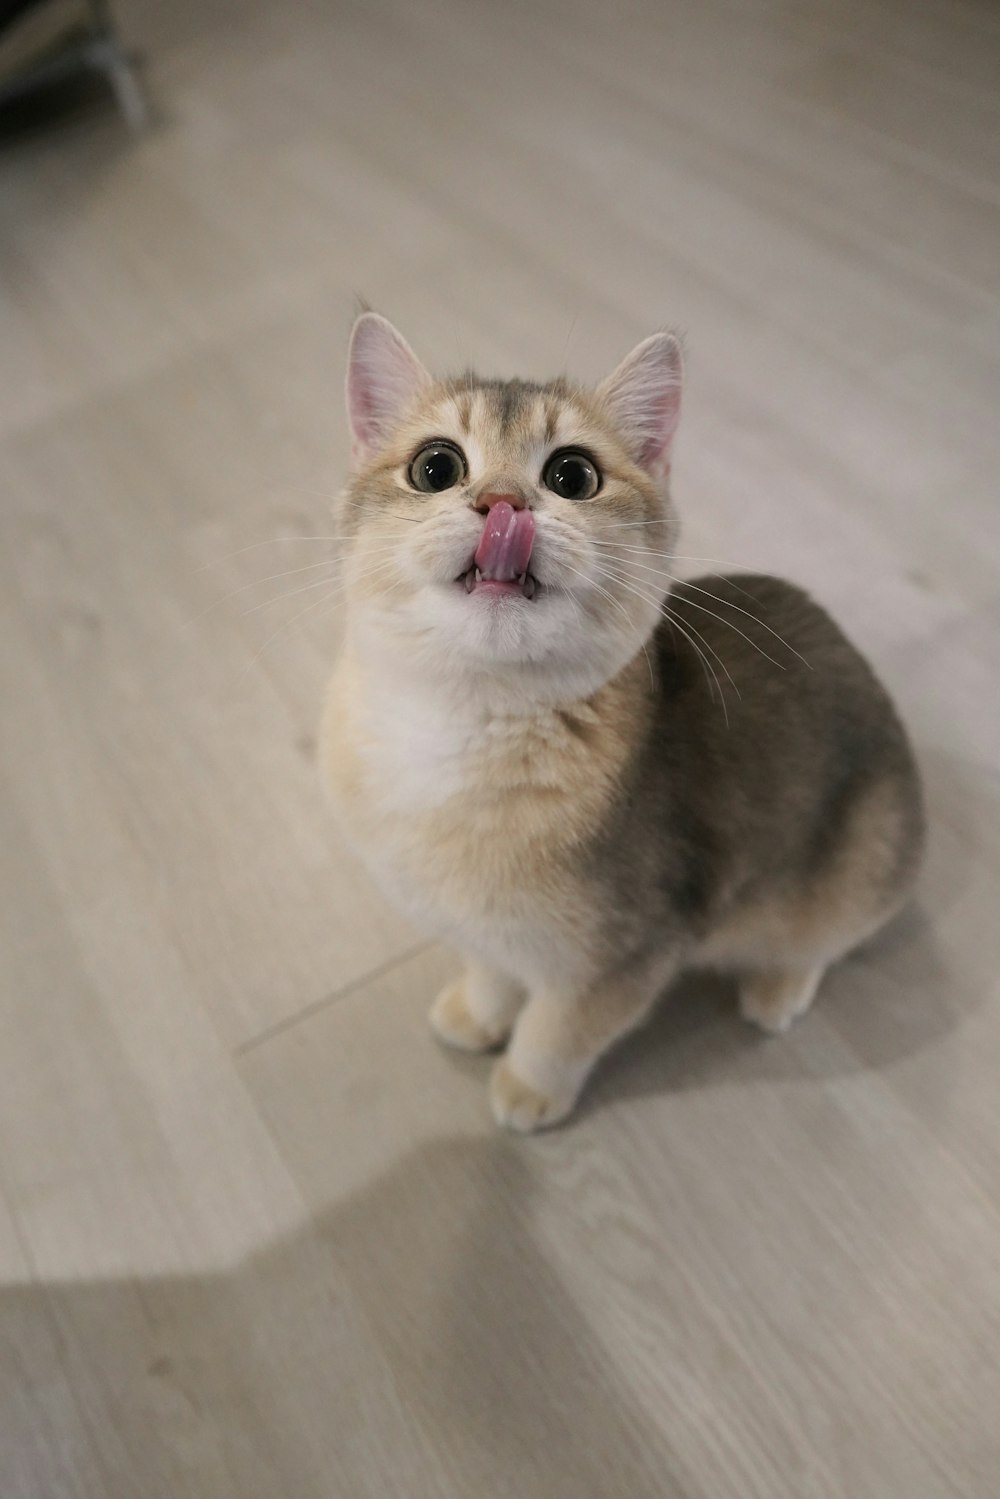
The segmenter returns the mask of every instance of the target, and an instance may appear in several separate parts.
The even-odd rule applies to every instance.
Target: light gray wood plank
[[[448,969],[444,959],[423,956],[243,1056],[242,1071],[354,1290],[372,1318],[417,1415],[449,1463],[450,1493],[573,1494],[587,1474],[598,1492],[687,1492],[740,1495],[985,1493],[1000,1452],[989,1416],[998,1395],[993,1302],[1000,1215],[935,1140],[934,1121],[920,1119],[838,1037],[825,1014],[853,976],[839,973],[827,1002],[786,1041],[761,1043],[739,1022],[721,986],[688,985],[650,1029],[607,1065],[581,1120],[571,1129],[526,1143],[495,1137],[484,1093],[489,1060],[444,1057],[426,1035],[423,1011]],[[486,1440],[498,1483],[479,1466]],[[343,1086],[330,1086],[333,1058]]]
[[[212,512],[183,524],[218,471],[219,447],[238,453],[252,407],[242,417],[235,388],[213,404],[210,387],[222,366],[210,361],[191,385],[191,367],[62,423],[56,440],[26,437],[8,444],[9,501],[2,523],[5,615],[9,612],[1,669],[6,699],[17,706],[4,725],[7,756],[39,821],[39,832],[68,885],[109,901],[115,885],[142,889],[198,985],[211,993],[213,1020],[235,1044],[413,947],[415,934],[383,906],[341,848],[326,816],[313,761],[313,733],[334,640],[328,613],[314,636],[323,646],[305,654],[301,637],[283,628],[303,604],[300,597],[246,615],[290,580],[255,586],[252,579],[301,565],[302,548],[270,546],[242,557],[250,570],[200,566],[232,548],[211,543]],[[100,783],[110,818],[129,848],[128,868],[101,854],[104,824],[88,832],[93,810],[79,800],[78,781],[90,774]],[[181,403],[190,419],[192,397],[201,410],[198,440],[183,453]],[[256,538],[294,531],[285,516],[255,531]],[[137,438],[152,401],[157,404],[159,430]],[[81,728],[69,754],[62,739],[67,721]],[[257,485],[257,514],[273,501],[273,490]]]
[[[120,0],[124,33],[146,52],[161,125],[131,139],[109,109],[4,144],[0,159],[0,924],[0,1488],[5,1499],[268,1496],[754,1496],[993,1499],[997,1466],[1000,1119],[996,1106],[1000,761],[996,699],[1000,330],[997,271],[1000,23],[972,0],[661,4],[460,6],[453,0],[340,7]],[[899,697],[926,770],[933,836],[917,909],[831,977],[816,1011],[788,1040],[763,1045],[738,1025],[726,987],[693,984],[601,1072],[578,1126],[543,1141],[513,1142],[492,1133],[480,1061],[443,1058],[424,1035],[423,1010],[451,963],[392,914],[335,836],[315,785],[311,741],[340,611],[292,570],[333,556],[327,501],[344,474],[341,355],[357,291],[395,317],[430,362],[507,373],[600,375],[649,327],[670,321],[687,331],[689,387],[675,473],[686,551],[795,576],[843,620]]]
[[[4,981],[0,1011],[0,1133],[4,1191],[11,1219],[0,1213],[4,1276],[0,1289],[0,1471],[10,1476],[3,1493],[17,1499],[198,1493],[217,1499],[261,1499],[283,1490],[321,1499],[331,1492],[400,1496],[439,1494],[437,1462],[414,1431],[383,1354],[211,1028],[137,908],[80,912],[71,930],[59,919],[59,898],[9,799],[0,798]],[[94,954],[115,948],[97,986]]]

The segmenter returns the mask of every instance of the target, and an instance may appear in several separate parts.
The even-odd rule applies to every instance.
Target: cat
[[[346,380],[353,474],[337,505],[344,542],[345,638],[326,701],[320,736],[320,765],[349,837],[385,889],[416,922],[463,954],[466,971],[434,1000],[429,1023],[443,1043],[475,1052],[504,1048],[490,1075],[491,1104],[498,1124],[529,1132],[566,1119],[599,1057],[643,1020],[679,968],[706,965],[736,975],[742,1015],[769,1031],[781,1031],[809,1007],[826,967],[882,927],[909,895],[920,860],[924,825],[919,777],[904,729],[874,673],[825,612],[797,587],[771,576],[743,574],[678,583],[671,576],[678,525],[667,482],[683,384],[680,347],[670,333],[649,336],[594,390],[566,381],[433,379],[389,321],[366,310],[353,327]]]

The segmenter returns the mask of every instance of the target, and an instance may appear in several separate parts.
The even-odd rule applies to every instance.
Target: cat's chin
[[[593,600],[566,587],[557,577],[543,581],[531,574],[535,587],[525,592],[525,579],[475,579],[468,590],[467,569],[458,575],[423,579],[402,591],[397,587],[364,602],[355,600],[353,634],[364,649],[417,677],[424,675],[465,691],[489,679],[497,671],[522,684],[524,691],[543,700],[588,694],[620,670],[642,646],[642,629],[623,631],[624,610],[599,619]]]
[[[533,704],[560,703],[587,696],[619,672],[642,647],[642,637],[615,628],[618,616],[596,631],[572,593],[556,584],[541,584],[533,597],[478,589],[470,595],[456,580],[426,584],[400,600],[396,594],[356,611],[351,632],[361,654],[393,675],[401,672],[409,685],[421,679],[467,698],[482,690],[494,708],[500,691],[512,712]]]
[[[395,619],[410,652],[418,646],[454,675],[466,666],[474,672],[492,666],[524,666],[537,670],[558,665],[568,654],[572,656],[580,625],[579,614],[570,596],[564,590],[541,583],[532,575],[514,580],[473,579],[471,589],[464,574],[459,579],[424,587],[415,594]],[[585,653],[594,651],[592,637]]]

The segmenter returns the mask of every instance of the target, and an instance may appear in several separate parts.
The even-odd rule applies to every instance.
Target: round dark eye
[[[594,463],[583,453],[565,450],[552,455],[545,467],[542,477],[543,482],[551,491],[564,498],[577,501],[588,500],[598,492],[601,482],[601,477]]]
[[[449,444],[439,442],[429,444],[421,449],[412,461],[408,472],[409,480],[416,490],[426,493],[438,493],[452,488],[465,477],[466,469],[464,457],[459,449]]]

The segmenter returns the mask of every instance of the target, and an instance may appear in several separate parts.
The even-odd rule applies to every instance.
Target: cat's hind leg
[[[471,1052],[491,1051],[507,1040],[525,998],[525,991],[519,984],[493,969],[477,963],[470,963],[461,978],[448,985],[437,995],[429,1014],[430,1026],[440,1041],[454,1048]]]
[[[782,918],[761,922],[761,941],[734,955],[730,965],[739,975],[739,1008],[743,1017],[769,1033],[781,1033],[809,1009],[827,969],[879,930],[898,909],[898,900],[876,912],[851,913],[853,920],[824,924],[810,909],[804,914],[789,909]]]
[[[894,781],[880,781],[856,802],[825,869],[794,892],[759,904],[731,922],[712,944],[723,958],[722,965],[740,974],[740,1010],[745,1018],[772,1032],[782,1032],[809,1008],[826,969],[876,933],[897,912],[907,895],[918,863],[921,833],[919,803]]]

